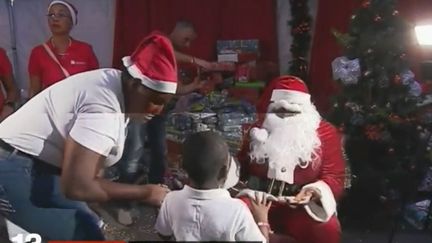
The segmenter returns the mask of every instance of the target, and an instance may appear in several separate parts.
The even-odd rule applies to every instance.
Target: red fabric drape
[[[194,42],[188,53],[208,60],[216,60],[216,40],[227,39],[243,39],[256,38],[260,40],[263,60],[278,62],[275,3],[273,0],[191,0],[130,0],[126,1],[118,0],[117,6],[113,65],[121,68],[121,58],[130,54],[144,36],[155,30],[170,33],[176,21],[182,19],[190,21],[194,24],[198,33],[198,37]]]
[[[335,40],[331,32],[332,28],[333,29],[343,32],[347,31],[352,12],[358,3],[356,1],[344,0],[328,0],[324,1],[319,1],[319,6],[315,20],[315,29],[311,51],[310,70],[309,80],[310,90],[315,103],[319,111],[324,112],[328,110],[329,106],[329,100],[330,96],[336,93],[338,89],[335,83],[332,79],[331,63],[334,59],[342,54],[342,49]]]
[[[331,28],[344,32],[348,29],[350,17],[355,9],[360,6],[361,1],[343,0],[328,0],[324,1],[319,1],[319,6],[316,18],[316,24],[313,43],[311,51],[310,72],[310,88],[316,104],[319,110],[324,113],[328,111],[330,107],[330,100],[331,96],[337,94],[338,89],[336,84],[332,79],[331,62],[337,57],[343,54],[340,47],[336,42],[331,33]],[[419,23],[432,23],[432,1],[428,0],[400,0],[398,8],[401,15],[414,26]],[[432,50],[420,47],[417,43],[413,32],[411,44],[408,48],[408,56],[412,70],[417,74],[417,78],[421,79],[419,72],[419,66],[422,61],[432,59]],[[334,9],[337,8],[337,13]]]

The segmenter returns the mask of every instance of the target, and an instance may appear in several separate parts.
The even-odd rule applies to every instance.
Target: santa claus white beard
[[[267,113],[262,127],[268,132],[268,137],[263,141],[256,139],[252,136],[250,157],[258,163],[265,163],[266,161],[270,164],[286,167],[288,169],[293,169],[298,165],[302,168],[306,168],[311,162],[315,162],[320,150],[321,141],[320,141],[317,130],[319,126],[321,118],[319,114],[313,106],[302,111],[302,113],[289,117],[281,118],[274,113]]]

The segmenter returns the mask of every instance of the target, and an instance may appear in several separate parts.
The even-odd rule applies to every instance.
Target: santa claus
[[[336,203],[343,193],[345,176],[345,163],[342,150],[341,138],[336,129],[330,124],[322,119],[312,102],[305,83],[296,77],[290,76],[282,76],[272,81],[266,90],[257,111],[263,110],[263,117],[259,127],[252,128],[249,133],[250,139],[240,158],[248,178],[248,189],[242,191],[238,196],[248,203],[251,198],[258,200],[267,197],[274,201],[269,213],[269,222],[272,229],[277,233],[289,235],[301,243],[340,243],[341,232],[339,222],[336,216]]]

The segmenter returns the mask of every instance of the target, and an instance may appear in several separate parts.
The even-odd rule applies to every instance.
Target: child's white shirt
[[[156,223],[155,228],[161,235],[168,236],[173,235],[177,241],[256,241],[265,242],[266,240],[253,218],[251,213],[246,204],[239,199],[232,198],[226,189],[198,190],[190,187],[186,185],[182,190],[170,192],[166,197],[161,207]]]

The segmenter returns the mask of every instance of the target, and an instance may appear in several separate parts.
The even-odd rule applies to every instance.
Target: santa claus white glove
[[[250,135],[252,139],[253,140],[261,142],[265,142],[267,139],[269,135],[267,131],[267,130],[255,127],[251,129],[250,134]]]
[[[320,199],[321,197],[320,192],[317,190],[313,190],[315,189],[307,188],[309,189],[304,189],[300,191],[300,193],[295,196],[284,196],[278,197],[278,202],[282,203],[286,203],[292,207],[296,207],[302,205],[306,205],[310,203],[312,201],[316,201]]]
[[[270,194],[265,192],[252,190],[250,189],[245,189],[241,191],[236,195],[237,198],[246,196],[252,200],[258,201],[262,201],[263,198],[266,197],[267,201],[278,201],[278,199],[274,196]]]

